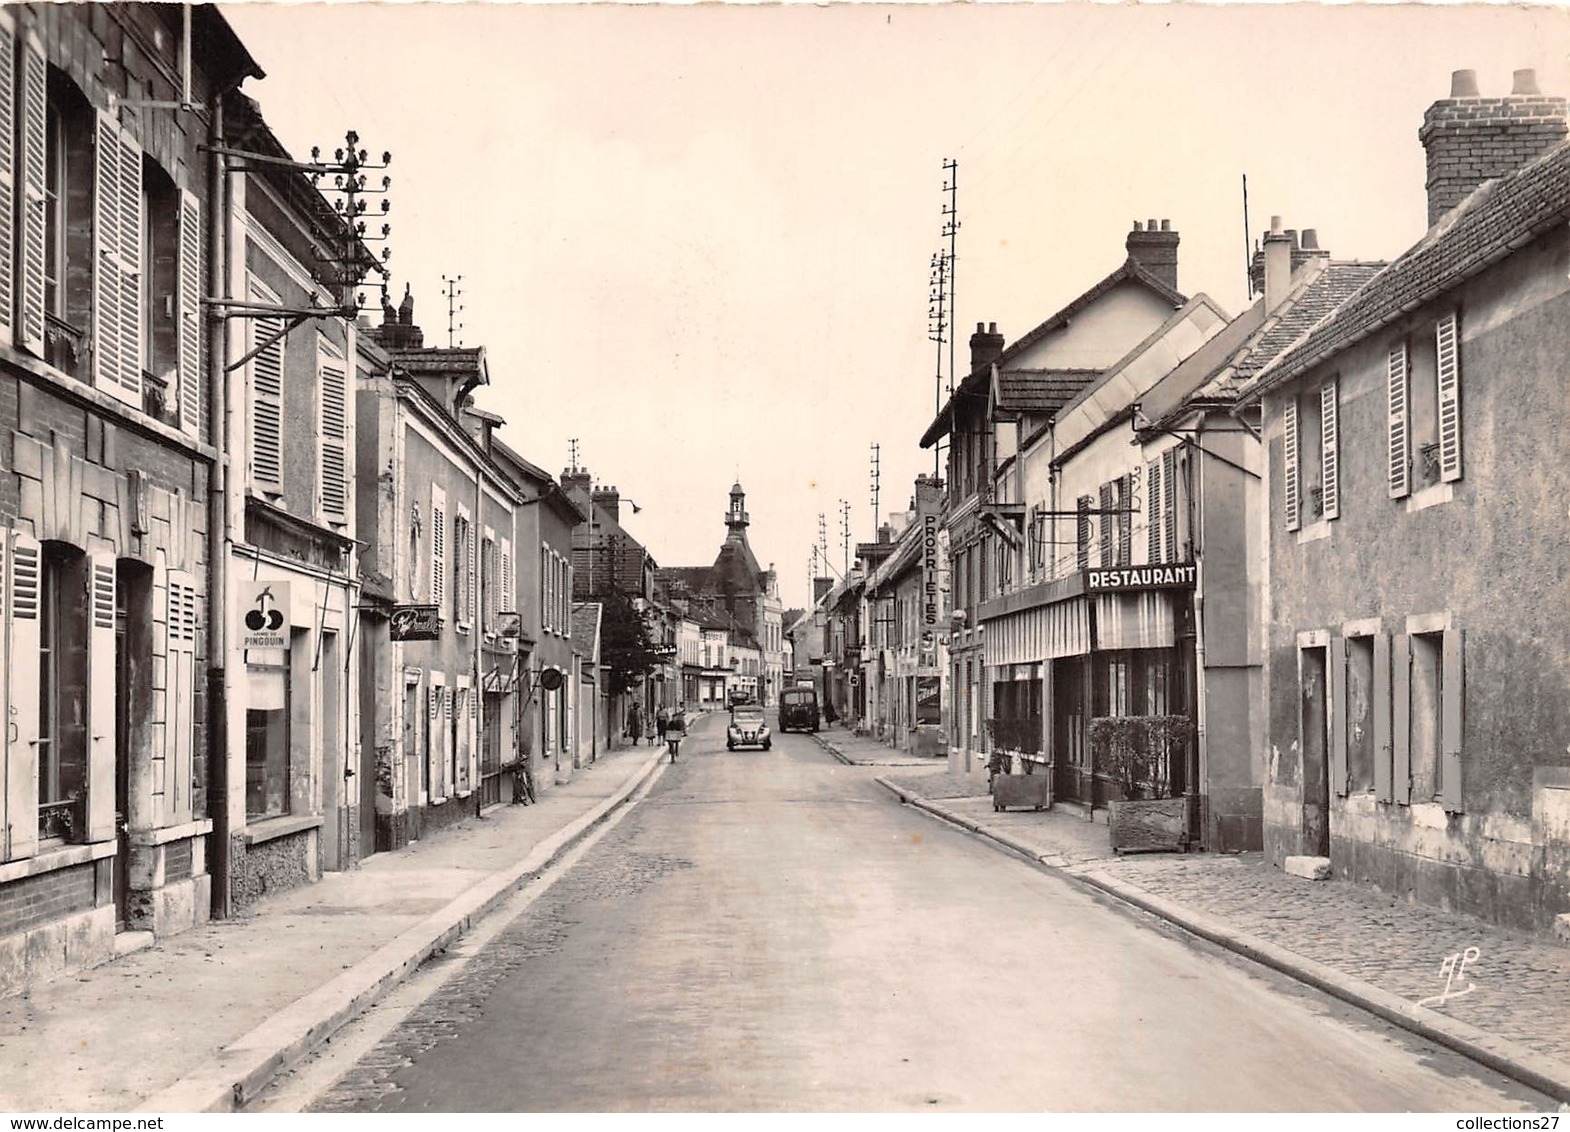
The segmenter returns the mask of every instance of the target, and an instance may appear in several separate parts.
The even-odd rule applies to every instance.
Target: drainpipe
[[[1188,793],[1197,796],[1196,806],[1201,812],[1197,815],[1202,847],[1205,833],[1205,800],[1209,792],[1203,789],[1208,771],[1208,730],[1207,725],[1205,599],[1205,569],[1204,540],[1199,534],[1202,528],[1204,512],[1203,493],[1200,488],[1200,459],[1194,458],[1188,462],[1187,474],[1189,494],[1190,538],[1196,569],[1196,583],[1193,602],[1195,623],[1195,732],[1196,762],[1195,773],[1188,786]],[[1205,414],[1201,413],[1196,423],[1196,433],[1191,452],[1197,454],[1205,423]]]
[[[228,401],[226,393],[227,323],[223,307],[208,306],[206,314],[208,328],[209,442],[216,451],[207,499],[208,583],[208,812],[212,823],[208,870],[211,881],[211,915],[221,919],[231,914],[227,736],[227,585],[229,546],[227,523]],[[229,274],[225,254],[228,223],[226,160],[221,153],[211,151],[208,172],[207,232],[209,273],[217,297],[229,298]],[[222,145],[224,96],[214,92],[207,141],[215,149]]]

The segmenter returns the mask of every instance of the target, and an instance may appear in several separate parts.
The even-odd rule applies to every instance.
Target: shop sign
[[[928,631],[935,630],[939,617],[939,582],[938,515],[929,512],[922,516],[922,624]]]
[[[1170,564],[1119,568],[1093,569],[1086,571],[1086,591],[1091,593],[1133,591],[1159,589],[1193,589],[1197,579],[1197,567],[1193,564]]]
[[[915,722],[919,725],[941,724],[941,692],[940,677],[936,675],[917,675],[915,683]]]
[[[289,649],[289,635],[290,582],[247,580],[238,584],[238,608],[241,621],[241,644],[243,649]]]
[[[438,606],[433,604],[423,605],[398,605],[394,607],[389,623],[391,641],[432,641],[441,639],[441,622]]]

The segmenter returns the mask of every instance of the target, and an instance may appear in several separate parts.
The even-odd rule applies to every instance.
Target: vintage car
[[[739,745],[759,746],[766,751],[771,748],[771,734],[766,722],[764,709],[760,706],[748,704],[732,707],[727,736],[727,749],[734,751]]]
[[[816,693],[812,687],[797,687],[785,690],[780,694],[779,713],[779,725],[782,732],[793,730],[816,732],[819,728],[819,711]]]

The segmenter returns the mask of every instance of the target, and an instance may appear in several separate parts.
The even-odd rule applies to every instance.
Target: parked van
[[[779,727],[781,732],[793,730],[815,732],[819,731],[819,716],[818,701],[815,689],[808,687],[798,687],[784,690],[781,694],[778,711]]]

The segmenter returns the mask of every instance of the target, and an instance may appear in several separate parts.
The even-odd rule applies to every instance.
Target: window
[[[460,632],[467,631],[473,619],[473,572],[475,551],[472,544],[471,525],[467,510],[460,505],[455,518],[453,534],[455,582],[454,593],[454,615]]]
[[[1384,667],[1384,687],[1376,681],[1375,642],[1374,636],[1350,636],[1345,639],[1345,686],[1335,690],[1341,693],[1334,709],[1341,718],[1345,752],[1345,789],[1338,792],[1348,794],[1363,794],[1375,791],[1377,751],[1374,720],[1377,703],[1382,699],[1388,712],[1389,689],[1388,680],[1388,655]]]
[[[446,501],[445,492],[434,484],[431,489],[430,574],[430,600],[437,608],[438,618],[444,613],[446,570]]]
[[[121,301],[120,236],[113,223],[119,209],[119,131],[110,134],[104,184],[95,176],[95,122],[100,122],[80,90],[62,73],[45,65],[41,49],[31,39],[23,49],[21,155],[23,167],[23,216],[20,272],[22,344],[70,375],[87,380],[90,359],[104,361],[94,378],[120,396],[119,329],[115,318]],[[89,336],[96,301],[104,303],[98,329],[103,350],[95,350]],[[101,270],[94,253],[95,237],[103,241],[104,266],[115,271]],[[95,294],[97,281],[103,281],[103,295]]]
[[[1043,507],[1038,504],[1032,507],[1027,530],[1029,571],[1033,579],[1043,571],[1045,564],[1046,518]]]
[[[250,457],[252,486],[264,494],[281,494],[283,461],[283,379],[286,324],[278,316],[266,316],[243,320],[247,329],[246,349],[251,355],[247,385],[250,401]],[[248,283],[248,297],[251,302],[263,305],[278,306],[279,297],[257,279],[253,278]]]
[[[497,574],[496,545],[493,532],[487,527],[482,538],[481,571],[480,583],[483,615],[482,627],[486,637],[493,637],[496,631],[497,593]]]
[[[1414,479],[1418,488],[1462,478],[1459,333],[1457,313],[1452,311],[1437,320],[1430,329],[1392,347],[1387,364],[1387,409],[1389,460],[1389,494],[1393,499],[1411,494]]]
[[[187,215],[186,200],[169,176],[150,156],[142,155],[140,206],[146,225],[139,270],[142,350],[143,407],[149,415],[194,432],[198,426],[199,390],[199,306],[186,307],[199,302],[200,248],[199,215],[194,197],[190,198],[191,214]]]
[[[412,602],[418,602],[422,593],[421,578],[425,565],[422,555],[421,534],[422,522],[420,509],[417,505],[410,508],[408,542],[408,565],[409,597]]]
[[[87,626],[84,614],[85,555],[64,543],[44,542],[38,584],[39,679],[38,684],[38,835],[41,840],[55,838],[72,841],[85,839],[88,736],[83,722],[87,703]]]
[[[249,699],[246,714],[246,813],[248,818],[263,819],[285,815],[290,812],[290,675],[288,665],[263,665],[247,664]]]
[[[1409,634],[1395,636],[1392,644],[1393,754],[1393,800],[1401,804],[1439,801],[1449,812],[1462,812],[1464,668],[1462,631],[1438,623],[1447,619],[1442,616],[1408,618]]]

